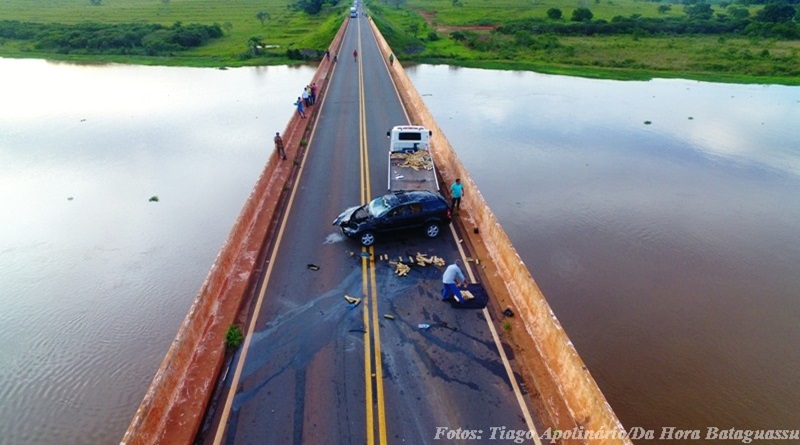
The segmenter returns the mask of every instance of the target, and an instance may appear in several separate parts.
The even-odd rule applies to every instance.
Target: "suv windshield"
[[[373,217],[377,218],[381,216],[387,212],[391,208],[385,196],[373,199],[368,205],[368,208],[370,213]]]

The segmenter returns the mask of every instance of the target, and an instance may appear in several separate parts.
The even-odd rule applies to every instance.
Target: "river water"
[[[410,76],[503,225],[615,411],[628,428],[800,428],[800,356],[796,351],[800,338],[800,151],[800,87],[726,85],[676,80],[614,82],[527,73],[421,66],[408,69]],[[271,149],[270,135],[284,128],[299,90],[314,74],[310,68],[269,67],[228,70],[58,64],[41,61],[0,59],[0,98],[0,300],[0,444],[118,443]]]
[[[800,429],[800,138],[800,87],[716,84],[681,80],[623,82],[421,65],[408,74],[500,221],[624,426],[656,431],[656,439],[664,429],[746,429]]]
[[[315,71],[309,68],[274,67],[224,70],[121,66],[82,66],[31,60],[0,60],[0,206],[0,444],[118,444],[271,151],[274,131],[282,131],[294,111],[292,104]]]

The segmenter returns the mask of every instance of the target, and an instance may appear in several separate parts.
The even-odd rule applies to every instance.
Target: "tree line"
[[[314,15],[320,13],[325,6],[328,5],[331,7],[335,7],[339,4],[339,0],[297,0],[291,4],[290,7],[295,10],[301,10],[305,12],[310,15]]]
[[[71,25],[59,24],[45,24],[14,21],[0,21],[0,38],[14,39],[32,42],[34,48],[62,54],[100,54],[143,55],[153,56],[166,55],[203,45],[210,40],[224,36],[222,28],[219,24],[210,25],[192,24],[184,25],[178,21],[171,26],[138,23],[124,24],[83,23]]]
[[[628,17],[616,16],[609,21],[603,20],[592,20],[593,15],[588,8],[578,8],[573,11],[570,22],[562,21],[562,10],[553,7],[547,11],[547,18],[524,19],[508,22],[497,28],[496,33],[508,35],[516,35],[523,33],[577,36],[630,34],[641,35],[669,35],[736,34],[769,38],[792,39],[800,39],[800,28],[796,20],[798,15],[797,8],[791,4],[800,0],[790,0],[786,2],[769,3],[751,17],[747,9],[729,5],[726,13],[715,13],[707,2],[690,2],[684,5],[684,17],[643,17],[636,15]],[[460,35],[450,36],[457,40],[462,39]]]

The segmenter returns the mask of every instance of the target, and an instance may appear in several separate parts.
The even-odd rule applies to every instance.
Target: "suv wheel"
[[[372,231],[368,231],[363,233],[362,233],[359,238],[362,245],[365,246],[371,246],[375,241],[375,235]]]
[[[440,233],[440,227],[438,223],[428,223],[425,227],[425,233],[429,238],[433,238],[437,237]]]

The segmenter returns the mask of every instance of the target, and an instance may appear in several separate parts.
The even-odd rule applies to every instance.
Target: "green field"
[[[594,20],[612,21],[616,17],[684,17],[683,5],[675,3],[627,0],[394,0],[388,1],[368,0],[368,11],[396,52],[397,59],[402,62],[443,63],[464,66],[504,69],[515,69],[603,78],[636,79],[655,77],[679,77],[714,81],[800,84],[800,40],[731,35],[654,35],[634,34],[570,36],[533,32],[508,36],[493,31],[497,27],[528,18],[545,20],[548,9],[557,8],[563,12],[562,23],[570,23],[570,14],[578,7],[589,8]],[[185,24],[222,25],[225,35],[203,46],[163,57],[113,55],[51,54],[38,49],[29,41],[0,39],[0,56],[109,61],[148,64],[206,66],[234,66],[299,63],[287,57],[287,50],[311,50],[324,51],[346,16],[349,0],[334,6],[326,5],[320,14],[312,16],[291,7],[292,3],[284,0],[103,0],[96,6],[89,0],[38,0],[32,7],[30,0],[3,0],[0,4],[0,19],[37,23],[156,23],[169,26],[177,22]],[[257,37],[266,47],[256,56],[248,57],[248,42]],[[723,3],[713,2],[714,14],[730,14]],[[453,39],[453,33],[461,33],[471,39],[471,45]],[[762,6],[737,6],[749,10],[752,17]],[[269,14],[263,23],[256,17],[260,12]],[[669,5],[669,11],[658,11],[661,5]]]
[[[169,25],[176,23],[221,24],[225,30],[225,36],[202,47],[168,57],[88,56],[56,54],[40,54],[25,41],[0,40],[0,57],[42,57],[72,60],[120,61],[139,64],[206,66],[231,66],[297,63],[286,57],[286,49],[326,49],[344,19],[345,5],[325,10],[315,17],[289,8],[290,2],[283,0],[103,0],[100,5],[94,5],[88,0],[2,0],[0,4],[0,19],[25,22],[73,24],[83,22],[112,23],[129,23],[142,22]],[[241,56],[248,53],[248,41],[253,37],[259,37],[264,44],[275,48],[267,49],[261,57],[246,59]],[[261,23],[257,16],[259,12],[267,12],[270,18]]]
[[[463,6],[455,6],[453,0],[407,0],[400,8],[384,3],[376,3],[372,9],[375,20],[401,60],[408,59],[421,62],[504,69],[517,69],[600,78],[641,79],[656,77],[674,77],[742,83],[776,83],[794,85],[800,84],[800,41],[730,35],[604,35],[581,36],[529,35],[525,46],[511,44],[491,31],[497,27],[521,19],[545,19],[549,8],[562,9],[566,24],[573,10],[581,5],[590,9],[595,19],[610,21],[616,16],[630,17],[634,15],[657,18],[684,16],[683,5],[666,3],[625,0],[610,0],[571,2],[560,0],[463,0]],[[471,33],[476,41],[485,43],[487,48],[471,48],[450,38],[454,31]],[[727,10],[715,2],[712,7],[716,14],[727,14]],[[738,6],[755,14],[762,6]],[[665,13],[659,12],[658,7],[663,4],[671,5],[671,9]],[[436,39],[429,38],[432,33],[436,34]]]

